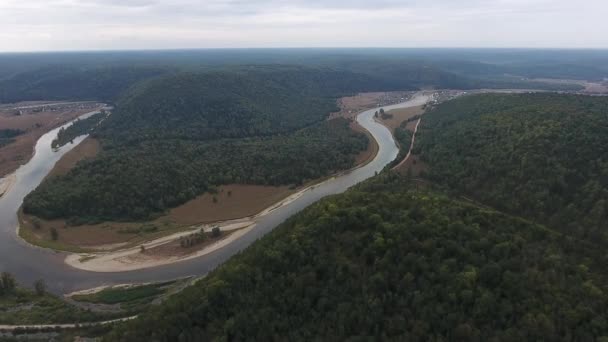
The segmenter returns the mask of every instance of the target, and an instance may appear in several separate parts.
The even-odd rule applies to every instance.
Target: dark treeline
[[[0,147],[7,145],[15,141],[15,139],[14,138],[20,135],[25,133],[25,131],[17,129],[0,129]]]
[[[474,88],[535,88],[556,90],[579,89],[583,87],[573,84],[552,84],[522,79],[522,77],[534,77],[601,80],[608,76],[608,56],[603,52],[576,51],[512,50],[407,49],[234,49],[218,50],[158,51],[17,54],[7,54],[0,56],[0,103],[34,100],[93,100],[113,102],[129,87],[142,80],[179,71],[204,71],[242,68],[252,65],[291,65],[328,68],[379,80],[392,89],[403,90],[425,87],[469,89]]]
[[[608,98],[551,94],[525,94],[521,95],[489,95],[467,96],[441,105],[424,116],[416,149],[431,166],[428,176],[432,180],[502,210],[537,220],[574,236],[597,242],[608,243]]]
[[[57,137],[53,140],[51,144],[52,148],[58,148],[72,142],[76,138],[82,135],[88,134],[107,114],[105,113],[100,113],[94,114],[84,119],[77,119],[70,125],[66,128],[61,128],[58,132]]]
[[[68,218],[75,224],[108,220],[146,219],[224,184],[297,185],[353,166],[356,154],[367,147],[367,137],[350,129],[348,120],[342,119],[324,121],[328,113],[336,109],[336,96],[356,91],[362,86],[347,75],[311,69],[278,69],[256,72],[197,74],[182,74],[153,81],[134,89],[119,102],[116,111],[100,124],[93,134],[101,142],[102,151],[97,157],[81,163],[66,175],[48,179],[24,200],[24,211],[47,219]]]
[[[321,201],[292,218],[193,286],[131,322],[118,327],[107,337],[106,341],[192,341],[215,340],[242,341],[248,340],[271,341],[347,340],[444,341],[604,341],[608,336],[605,254],[602,250],[559,235],[540,225],[491,210],[452,200],[428,190],[415,191],[405,177],[387,173],[341,194]]]

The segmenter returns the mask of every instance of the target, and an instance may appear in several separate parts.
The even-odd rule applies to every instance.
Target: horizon
[[[54,50],[30,50],[0,51],[0,55],[21,54],[38,54],[85,53],[119,53],[142,52],[194,52],[217,51],[269,51],[292,50],[313,50],[326,51],[330,50],[343,51],[380,51],[385,50],[400,51],[422,51],[426,50],[431,51],[448,51],[452,50],[457,51],[494,51],[498,52],[519,51],[533,52],[552,51],[579,51],[602,52],[608,52],[608,47],[527,47],[523,46],[503,47],[473,47],[475,46],[449,47],[436,46],[430,47],[391,47],[373,46],[365,47],[361,46],[343,47],[321,46],[317,47],[311,46],[264,47],[250,46],[252,47],[224,47],[176,48],[136,48],[130,49],[126,48],[122,49],[76,49]]]

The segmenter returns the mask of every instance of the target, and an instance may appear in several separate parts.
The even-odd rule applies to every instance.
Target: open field
[[[394,133],[395,129],[401,126],[402,123],[418,115],[420,115],[425,112],[424,111],[423,106],[414,107],[391,110],[387,113],[391,116],[385,119],[379,117],[378,120],[390,130]],[[407,128],[413,131],[413,127],[415,126],[415,121],[412,121],[407,124]]]
[[[71,169],[80,161],[85,159],[94,157],[99,152],[101,147],[99,143],[95,138],[88,137],[78,145],[68,152],[56,163],[54,167],[51,171],[47,176],[48,177],[56,176],[65,174]]]
[[[286,186],[277,187],[269,186],[233,184],[219,187],[217,194],[206,193],[178,207],[171,209],[166,217],[175,223],[187,225],[229,220],[250,216],[257,213],[288,196],[295,191]]]
[[[52,107],[47,106],[31,107],[35,109],[18,109],[30,106],[20,104],[9,106],[3,106],[0,110],[0,126],[3,129],[11,129],[24,131],[24,133],[15,137],[13,142],[0,148],[0,178],[15,171],[19,166],[27,162],[32,156],[36,142],[43,134],[83,114],[102,108],[103,104],[91,103],[82,104],[64,105]]]

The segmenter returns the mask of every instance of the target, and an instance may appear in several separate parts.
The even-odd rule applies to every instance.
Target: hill
[[[601,249],[589,247],[528,221],[454,200],[431,191],[415,191],[405,178],[391,174],[383,174],[342,194],[321,201],[298,214],[193,286],[131,322],[117,328],[107,337],[107,341],[289,340],[388,340],[411,341],[440,340],[468,341],[599,340],[607,338],[606,309],[607,303],[604,254]]]
[[[181,73],[145,82],[135,87],[121,98],[114,113],[99,125],[92,134],[101,142],[102,152],[95,158],[82,162],[67,174],[48,179],[25,198],[23,211],[46,219],[67,218],[74,224],[98,222],[106,220],[137,220],[150,218],[206,192],[214,192],[217,186],[226,184],[297,185],[353,166],[356,154],[367,147],[367,137],[350,129],[348,120],[343,119],[324,121],[328,114],[336,109],[336,97],[365,89],[372,80],[348,73],[304,68],[256,69],[250,71],[201,73]]]
[[[608,137],[608,98],[569,95],[543,94],[499,95],[489,94],[465,97],[442,104],[424,116],[416,149],[430,165],[429,179],[501,210],[533,219],[577,237],[605,244],[608,240]]]

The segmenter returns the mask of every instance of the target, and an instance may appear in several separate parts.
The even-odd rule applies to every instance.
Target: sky
[[[608,0],[366,0],[80,0],[0,0],[0,51],[112,50],[135,49],[284,47],[516,47],[549,48],[608,48]]]

